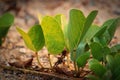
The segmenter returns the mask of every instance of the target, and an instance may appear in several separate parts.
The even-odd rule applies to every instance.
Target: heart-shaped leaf
[[[83,67],[84,67],[87,62],[87,60],[88,60],[90,56],[90,52],[86,52],[86,53],[80,55],[77,59],[77,64],[78,68]]]
[[[32,26],[30,30],[29,29],[28,34],[31,40],[33,45],[34,45],[35,51],[38,51],[44,46],[45,42],[43,33],[42,29],[40,25],[35,25],[33,26]]]
[[[2,43],[2,38],[4,38],[7,34],[9,29],[13,23],[14,21],[14,16],[13,15],[9,13],[6,13],[1,16],[0,17],[0,47]]]
[[[16,28],[19,33],[20,33],[23,38],[25,43],[28,48],[36,52],[37,52],[44,46],[44,42],[45,43],[43,34],[42,29],[40,25],[35,25],[33,26],[32,26],[28,33],[25,32],[18,27]]]
[[[103,77],[107,70],[107,69],[96,60],[95,59],[91,59],[90,61],[89,59],[88,65],[89,63],[89,67],[97,76],[102,77]]]
[[[61,53],[65,46],[64,36],[61,28],[60,22],[57,22],[59,21],[54,18],[49,16],[45,16],[42,20],[41,24],[42,26],[43,33],[45,38],[45,43],[47,48],[49,52],[49,53],[53,54],[57,54]]]

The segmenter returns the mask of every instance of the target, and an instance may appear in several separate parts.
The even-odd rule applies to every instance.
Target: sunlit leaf
[[[58,21],[54,19],[54,18],[49,16],[45,16],[42,20],[41,26],[42,26],[43,33],[45,38],[45,43],[47,48],[49,52],[49,53],[53,54],[57,54],[61,53],[65,46],[64,36],[62,31],[61,26]]]
[[[34,45],[35,51],[38,51],[44,46],[45,42],[43,33],[42,29],[40,25],[36,25],[32,26],[28,33],[29,36],[31,40],[33,45]]]
[[[18,27],[16,28],[17,30],[21,35],[27,47],[32,50],[35,51],[35,49],[30,38],[28,34]]]
[[[62,25],[61,19],[62,15],[59,14],[54,17],[54,18],[59,24],[60,25]],[[61,26],[61,27],[62,27],[63,26]]]
[[[43,33],[40,25],[36,25],[32,26],[28,33],[25,32],[18,27],[17,28],[18,31],[21,35],[22,36],[25,43],[28,48],[36,52],[37,52],[43,47],[45,42],[44,39]]]

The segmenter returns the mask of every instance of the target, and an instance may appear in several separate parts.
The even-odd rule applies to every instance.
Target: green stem
[[[35,52],[38,64],[42,67],[40,68],[44,68],[40,61],[39,60],[38,52]]]
[[[52,62],[51,64],[50,54],[48,54],[48,58],[50,65],[51,69],[52,67]]]
[[[74,62],[74,66],[76,74],[77,72],[77,68],[75,60]]]

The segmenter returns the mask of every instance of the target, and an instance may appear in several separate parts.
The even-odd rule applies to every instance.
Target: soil
[[[68,20],[68,13],[71,8],[76,8],[81,10],[85,13],[86,17],[92,10],[98,10],[99,12],[94,22],[95,24],[102,25],[104,21],[110,18],[116,17],[120,16],[120,5],[119,0],[96,0],[43,0],[12,0],[14,1],[8,0],[0,0],[0,14],[4,14],[2,13],[8,12],[12,13],[15,17],[15,21],[13,25],[10,29],[7,36],[5,41],[3,45],[2,46],[4,47],[0,47],[0,64],[5,66],[10,67],[11,65],[18,68],[24,67],[28,69],[28,67],[33,66],[29,69],[35,70],[38,69],[38,70],[42,67],[38,66],[35,56],[34,58],[35,53],[31,51],[27,48],[26,47],[22,38],[16,30],[16,26],[18,26],[26,31],[34,24],[39,22],[38,21],[37,14],[39,13],[43,15],[53,15],[61,13],[65,15],[67,18]],[[64,79],[38,79],[38,75],[36,78],[33,79],[39,80],[66,80],[64,78],[64,76],[68,77],[67,76],[71,77],[71,74],[68,72],[74,70],[72,62],[69,63],[70,67],[68,68],[66,68],[66,56],[64,60],[65,62],[65,64],[61,64],[57,70],[58,70],[57,73],[52,73],[49,71],[45,72],[44,70],[42,71],[36,71],[39,72],[43,72],[50,75],[53,74],[53,75],[55,74],[58,76],[63,77],[63,78]],[[39,51],[39,58],[41,62],[45,68],[50,68],[50,67],[48,59],[48,52],[46,48],[44,47],[43,49]],[[120,32],[120,27],[118,27],[115,34],[116,39],[115,37],[112,41],[111,44],[115,44],[120,43],[120,35],[119,30]],[[0,74],[0,80],[4,80],[4,77],[3,79],[1,78],[3,75],[5,76],[9,74],[3,72],[6,72],[6,70],[10,73],[11,73],[6,67],[4,71],[4,67],[0,67],[1,71]],[[51,55],[52,65],[59,59],[57,58],[61,56],[60,55],[54,56]],[[86,64],[86,67],[83,71],[81,75],[83,75],[89,72],[88,66]],[[6,78],[5,80],[16,80],[16,78]],[[29,79],[28,79],[29,75],[33,75],[34,74],[29,74],[28,77],[24,79],[25,80],[31,80]],[[24,78],[19,78],[19,80],[23,80],[23,79]],[[26,65],[28,66],[20,66],[24,64],[24,65],[28,64]],[[21,76],[26,76],[22,73],[23,75],[19,75]],[[12,75],[15,76],[20,76],[18,75]],[[32,60],[32,64],[31,62],[30,60]],[[79,78],[79,80],[83,80],[81,79]],[[66,72],[63,71],[67,70],[66,71]],[[70,79],[71,78],[67,79],[70,80]],[[61,69],[64,68],[63,70]]]

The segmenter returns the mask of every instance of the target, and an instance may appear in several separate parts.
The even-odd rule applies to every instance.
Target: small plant
[[[109,46],[110,42],[112,39],[114,35],[116,29],[120,20],[120,18],[117,18],[108,20],[100,27],[104,28],[100,30],[95,36],[92,43],[90,45],[91,51],[93,58],[97,59],[98,60],[103,62],[104,64],[106,60],[106,55],[114,53],[112,52],[116,50],[112,50],[115,49],[117,50],[115,51],[119,51],[119,44],[116,45],[112,47]]]
[[[91,40],[94,36],[99,30],[99,27],[95,25],[92,25],[92,23],[94,20],[97,14],[97,11],[96,10],[91,12],[86,18],[83,13],[82,12],[82,11],[74,9],[73,9],[71,10],[69,16],[70,14],[69,22],[67,28],[66,34],[68,41],[69,50],[71,55],[71,59],[74,63],[74,65],[76,73],[79,73],[81,67],[82,68],[83,68],[87,62],[88,58],[89,60],[90,54],[89,50],[90,49],[86,50],[87,47],[86,46]]]
[[[43,65],[40,63],[38,55],[38,51],[43,48],[45,42],[43,34],[42,29],[40,25],[36,25],[32,26],[30,30],[29,29],[28,33],[25,32],[18,27],[17,26],[17,31],[20,33],[23,38],[26,45],[30,50],[34,51],[37,58],[38,63],[43,69]]]
[[[76,77],[80,77],[80,73],[85,66],[88,60],[88,62],[89,66],[96,76],[90,75],[86,76],[89,78],[93,80],[110,80],[107,78],[106,77],[112,73],[114,75],[113,71],[109,74],[109,70],[111,70],[110,65],[109,66],[110,61],[109,58],[116,56],[120,51],[120,44],[110,47],[109,44],[113,37],[118,24],[120,19],[119,18],[111,19],[107,21],[100,27],[96,25],[93,24],[93,22],[96,16],[98,11],[95,10],[90,13],[87,17],[85,17],[82,11],[75,9],[71,9],[69,13],[69,21],[67,25],[66,20],[64,16],[62,15],[57,15],[52,17],[50,16],[45,16],[39,19],[40,21],[40,25],[35,25],[27,32],[29,33],[24,32],[24,31],[17,27],[18,32],[21,34],[27,47],[36,53],[37,60],[40,66],[43,68],[43,67],[39,60],[38,55],[38,51],[45,45],[48,50],[48,57],[50,64],[50,66],[53,70],[54,66],[52,64],[50,57],[50,55],[55,55],[62,54],[61,59],[66,58],[64,57],[70,53],[71,60],[73,61],[73,62],[75,70],[75,75]],[[92,55],[93,59],[87,60],[91,57],[89,56]],[[69,66],[69,58],[67,61]],[[53,64],[56,65],[57,63]],[[115,61],[114,59],[113,62]],[[111,78],[114,76],[110,77]],[[102,61],[102,65],[101,63]]]
[[[81,11],[79,10],[74,9],[70,10],[70,14],[69,12],[70,17],[68,25],[67,26],[65,22],[63,25],[62,20],[63,20],[61,15],[57,15],[54,17],[46,16],[41,20],[41,24],[45,39],[46,46],[50,54],[58,54],[62,52],[65,46],[66,51],[71,53],[71,58],[74,62],[74,64],[76,72],[77,72],[79,68],[84,66],[86,64],[87,60],[88,59],[90,55],[89,51],[83,51],[85,50],[85,46],[89,40],[90,41],[92,39],[99,29],[99,27],[94,25],[95,26],[91,26],[92,23],[97,14],[97,11],[93,11],[89,14],[87,18],[85,18],[85,17]],[[91,30],[94,33],[90,35]],[[82,53],[86,53],[85,55]],[[84,58],[82,59],[79,58]],[[78,69],[77,67],[78,64]]]
[[[90,45],[92,55],[94,59],[89,60],[89,68],[93,71],[96,76],[92,75],[88,75],[87,77],[92,80],[119,80],[120,75],[119,75],[120,73],[118,72],[117,71],[119,67],[120,69],[118,62],[117,64],[117,60],[119,62],[120,57],[119,53],[120,49],[120,44],[117,44],[111,47],[110,45],[109,47],[110,42],[112,39],[114,35],[116,29],[120,20],[120,18],[114,18],[116,19],[111,19],[105,22],[101,27],[105,28],[106,29],[101,29],[96,35],[93,39],[93,43],[92,41]],[[117,66],[113,68],[112,66],[116,65],[114,66]],[[102,64],[99,63],[102,62]]]
[[[53,67],[52,62],[51,64],[50,54],[54,55],[61,54],[61,53],[63,50],[65,46],[64,36],[62,31],[61,28],[61,20],[60,16],[62,15],[57,15],[54,17],[47,16],[43,17],[43,18],[41,22],[41,24],[44,36],[45,40],[45,45],[47,48],[49,53],[48,56],[51,68]]]
[[[14,21],[14,16],[13,15],[9,13],[6,13],[1,16],[0,17],[0,47],[2,45],[3,41],[4,41],[9,29],[13,23]]]

